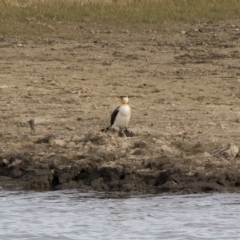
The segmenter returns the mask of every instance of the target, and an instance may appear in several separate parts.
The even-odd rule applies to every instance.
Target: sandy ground
[[[155,192],[169,191],[174,192],[237,191],[240,185],[239,169],[240,160],[238,156],[240,121],[240,95],[239,91],[240,81],[240,21],[218,23],[206,23],[191,25],[175,25],[166,27],[165,31],[158,31],[153,27],[137,25],[127,28],[98,25],[81,25],[71,30],[79,33],[78,37],[26,38],[8,37],[0,36],[0,138],[0,181],[3,186],[18,185],[28,188],[45,189],[79,188],[85,190]],[[130,138],[121,138],[115,133],[103,133],[98,130],[109,125],[110,114],[119,105],[115,98],[122,95],[129,95],[132,114],[129,128],[135,135]],[[30,129],[28,119],[35,119],[35,132]]]

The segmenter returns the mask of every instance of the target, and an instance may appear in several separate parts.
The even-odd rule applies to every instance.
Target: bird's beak
[[[122,99],[120,98],[116,98],[116,99],[122,103]]]

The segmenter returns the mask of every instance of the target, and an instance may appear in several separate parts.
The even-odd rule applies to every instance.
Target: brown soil
[[[78,188],[83,190],[114,191],[153,193],[167,192],[188,193],[215,191],[240,191],[240,158],[238,154],[240,117],[239,113],[240,99],[240,21],[217,23],[205,23],[188,26],[179,25],[167,26],[164,31],[156,31],[153,26],[138,25],[123,29],[115,26],[82,25],[72,30],[78,32],[78,37],[61,38],[56,36],[49,38],[17,38],[0,37],[0,64],[1,68],[0,83],[0,138],[0,184],[4,187],[19,187],[27,189],[57,189]],[[129,129],[134,133],[133,137],[119,137],[117,132],[104,133],[99,130],[109,125],[111,111],[119,105],[115,98],[122,95],[130,95],[132,114]],[[35,125],[30,128],[29,119],[34,119]]]

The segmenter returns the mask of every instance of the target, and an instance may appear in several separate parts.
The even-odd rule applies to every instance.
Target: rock
[[[203,155],[205,158],[211,158],[212,156],[210,153],[206,152],[204,152]]]
[[[127,29],[122,29],[121,32],[124,33],[129,34],[129,30]]]
[[[147,146],[146,141],[138,141],[134,143],[134,147],[137,148],[146,148]]]
[[[239,152],[239,148],[236,146],[232,145],[228,143],[229,144],[224,144],[219,148],[215,150],[212,152],[213,156],[221,156],[232,159],[236,158],[236,156],[237,156]]]
[[[111,144],[113,144],[108,146],[111,146],[111,149],[116,149],[116,146],[120,147],[123,151],[123,149],[125,150],[131,146],[131,143],[124,138],[116,138],[115,140],[114,138],[114,142],[113,140]]]
[[[75,129],[75,127],[70,126],[66,126],[66,129],[70,131],[74,131]]]
[[[76,145],[76,143],[74,142],[70,142],[65,146],[68,148],[74,148]]]
[[[82,142],[84,137],[83,135],[79,136],[78,135],[74,135],[72,138],[72,141],[76,143]]]
[[[89,142],[85,144],[79,147],[83,149],[86,151],[87,151],[91,148],[92,144]],[[78,145],[77,145],[78,147],[80,146]]]
[[[161,151],[167,153],[172,153],[173,151],[171,148],[166,145],[162,145],[161,147]]]
[[[113,34],[113,30],[106,30],[105,33],[111,34],[112,32]]]
[[[61,154],[61,159],[64,161],[70,161],[72,159],[72,155],[65,153],[63,154]]]
[[[232,159],[236,158],[236,156],[237,156],[239,152],[239,148],[236,146],[231,146],[227,151],[226,149],[225,153],[227,156],[228,157]]]
[[[157,144],[159,145],[163,144],[163,141],[161,139],[153,138],[152,141]]]
[[[2,162],[4,165],[8,165],[9,163],[10,162],[6,159],[3,159]]]
[[[45,152],[41,152],[37,155],[42,156],[46,156],[46,153]]]
[[[33,142],[37,144],[48,143],[51,141],[52,137],[52,135],[51,134],[46,136],[40,137],[36,140]]]
[[[64,140],[58,139],[54,139],[51,141],[51,145],[59,146],[62,147],[66,146],[66,142]]]
[[[2,36],[0,36],[0,42],[4,42],[5,40],[6,39]]]
[[[17,166],[18,165],[22,163],[22,160],[21,159],[18,159],[14,160],[9,166],[8,164],[8,168]]]
[[[131,154],[136,155],[144,155],[145,151],[142,149],[138,149],[134,150],[135,151]]]

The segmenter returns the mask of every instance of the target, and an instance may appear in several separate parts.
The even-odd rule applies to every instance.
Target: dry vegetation
[[[124,24],[134,24],[138,23],[155,24],[160,25],[165,22],[183,22],[191,23],[205,21],[233,19],[240,17],[240,1],[236,0],[219,0],[215,1],[203,0],[118,0],[31,0],[2,0],[0,3],[0,33],[10,35],[15,34],[36,34],[40,35],[44,33],[51,33],[53,29],[49,30],[47,27],[36,23],[43,22],[52,22],[52,24],[61,22],[67,23],[71,22],[73,24],[83,22],[91,23]]]

